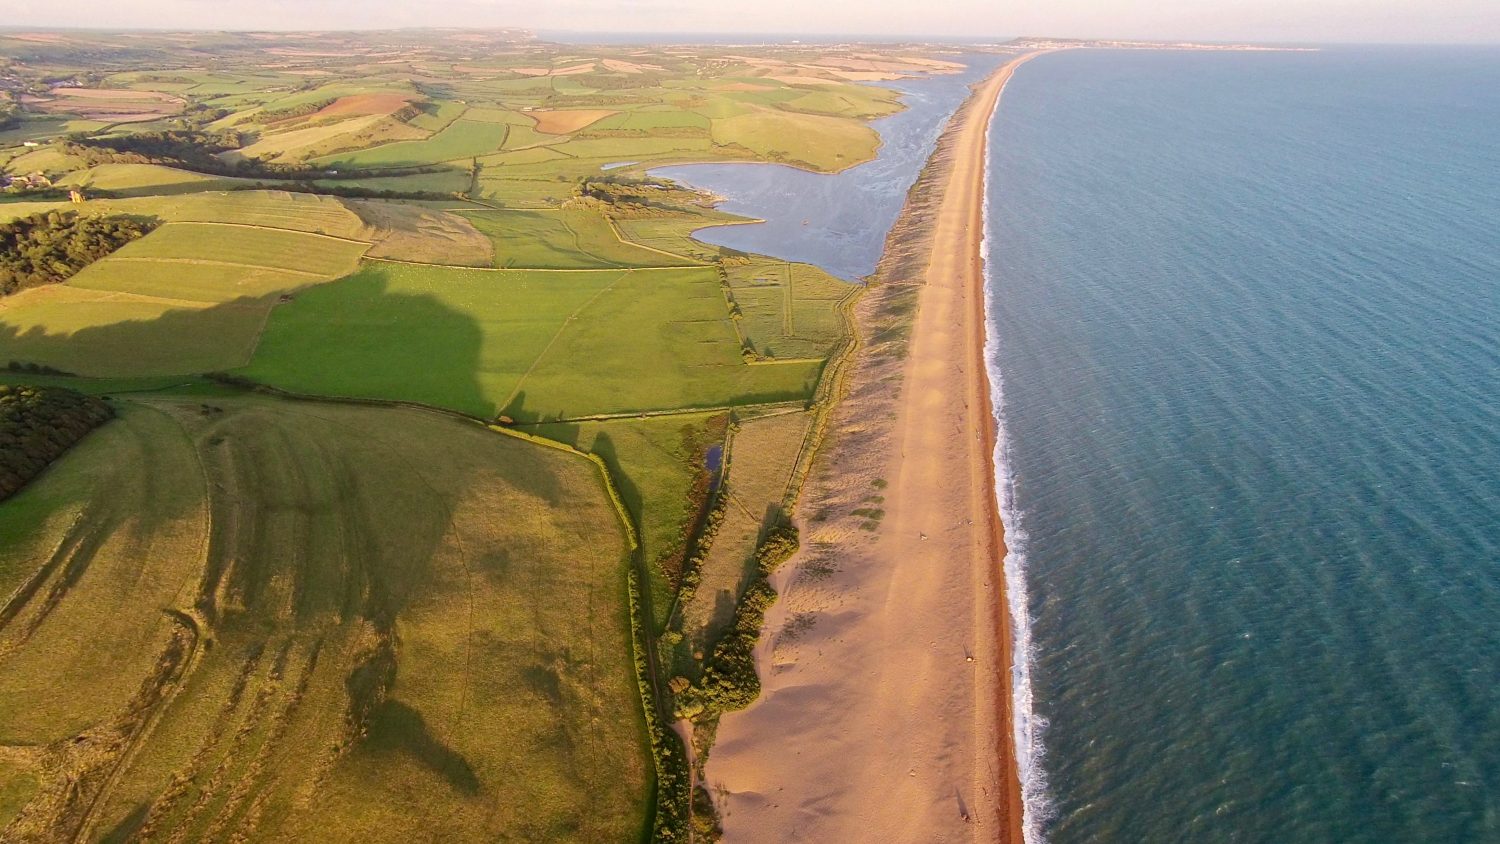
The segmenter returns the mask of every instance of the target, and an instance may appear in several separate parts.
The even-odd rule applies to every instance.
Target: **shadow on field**
[[[150,319],[130,319],[136,303],[127,298],[84,301],[29,301],[11,310],[0,309],[0,364],[12,361],[87,376],[185,375],[230,368],[242,364],[276,297],[243,297],[207,307],[186,307],[167,310]],[[135,300],[150,308],[155,300]],[[102,323],[73,328],[79,322]]]
[[[368,265],[351,276],[305,289],[274,310],[251,363],[240,371],[255,380],[300,393],[415,402],[489,418],[496,412],[493,400],[485,396],[477,380],[483,336],[478,320],[431,295],[394,291],[390,265]]]
[[[405,704],[388,698],[372,716],[366,747],[372,752],[394,752],[405,753],[440,776],[456,790],[469,795],[478,794],[480,783],[470,763],[460,754],[445,745],[431,734],[421,714]]]
[[[152,319],[127,319],[69,330],[68,322],[108,320],[111,307],[126,317],[131,299],[36,303],[49,311],[40,315],[36,306],[0,312],[0,367],[11,361],[83,376],[193,375],[224,371],[299,394],[414,402],[490,418],[495,412],[493,400],[484,395],[476,378],[482,335],[477,320],[432,296],[390,292],[389,268],[369,265],[354,274],[283,295],[243,297],[210,306],[173,308]],[[22,319],[40,322],[23,328],[16,324]]]

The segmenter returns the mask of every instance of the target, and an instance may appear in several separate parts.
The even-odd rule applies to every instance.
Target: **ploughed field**
[[[880,140],[867,122],[901,108],[894,91],[858,83],[952,69],[952,63],[908,51],[880,58],[851,48],[587,49],[546,45],[509,33],[416,33],[399,45],[362,35],[278,36],[3,35],[0,54],[32,93],[0,100],[0,165],[13,183],[0,194],[0,223],[41,214],[51,232],[90,215],[138,221],[146,234],[86,261],[41,234],[14,249],[61,279],[0,296],[0,385],[44,385],[58,406],[97,408],[91,422],[37,452],[63,455],[0,506],[0,840],[367,840],[680,841],[717,823],[670,722],[682,717],[702,760],[720,711],[746,704],[757,686],[747,655],[768,590],[764,575],[794,544],[787,519],[828,402],[827,370],[849,334],[843,310],[857,289],[813,267],[731,252],[691,239],[696,228],[742,220],[714,209],[714,198],[645,175],[658,162],[764,160],[832,172],[872,158]],[[28,449],[51,435],[48,419],[25,419]]]

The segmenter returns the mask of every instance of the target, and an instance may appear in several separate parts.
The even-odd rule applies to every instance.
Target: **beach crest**
[[[996,480],[997,434],[988,372],[983,233],[989,124],[1004,83],[1026,55],[1017,57],[980,84],[954,115],[887,239],[880,266],[854,309],[855,343],[839,377],[838,398],[797,514],[804,550],[772,580],[782,598],[769,616],[758,654],[764,690],[755,705],[724,717],[705,777],[722,810],[726,841],[863,840],[878,830],[882,841],[1026,841],[1013,705],[1012,640],[1002,561],[1007,557]]]

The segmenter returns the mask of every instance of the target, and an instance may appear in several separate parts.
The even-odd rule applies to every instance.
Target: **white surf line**
[[[1022,798],[1022,828],[1025,844],[1042,844],[1045,840],[1045,825],[1055,813],[1047,791],[1043,738],[1048,722],[1034,711],[1031,670],[1035,659],[1026,577],[1026,555],[1028,540],[1016,502],[1016,479],[1011,469],[1010,442],[1005,421],[1003,368],[998,364],[998,338],[995,323],[997,304],[993,272],[990,203],[995,200],[990,155],[994,149],[994,128],[1003,110],[998,100],[987,131],[983,208],[981,258],[984,269],[985,363],[989,377],[992,411],[997,425],[993,458],[996,502],[1002,524],[1006,554],[1002,563],[1005,582],[1005,595],[1012,629],[1011,704],[1013,744]]]

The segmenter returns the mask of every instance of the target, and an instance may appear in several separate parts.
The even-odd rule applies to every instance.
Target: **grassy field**
[[[850,295],[855,288],[811,265],[764,260],[727,263],[726,268],[730,292],[741,313],[740,329],[757,353],[767,358],[790,359],[827,356],[847,330],[837,312],[837,303]]]
[[[5,836],[220,839],[233,833],[267,839],[369,841],[526,839],[584,841],[632,840],[641,827],[648,780],[623,602],[627,540],[594,467],[585,460],[424,412],[254,400],[128,403],[121,418],[67,456],[46,478],[0,508],[0,586],[17,593],[0,616],[6,670],[0,673],[0,742],[17,751],[0,754],[0,794],[7,794]],[[75,694],[53,697],[43,691],[61,681]]]
[[[502,211],[466,212],[462,215],[493,241],[496,266],[504,268],[535,268],[568,269],[652,266],[691,266],[701,262],[621,241],[602,212],[591,208],[569,208],[552,211]]]
[[[70,373],[92,376],[146,376],[211,372],[234,368],[248,360],[272,303],[264,299],[242,299],[218,305],[86,289],[65,284],[36,288],[7,298],[0,310],[0,362],[16,361],[47,366]]]
[[[303,273],[316,277],[333,277],[351,272],[369,244],[325,235],[256,227],[251,224],[178,222],[164,225],[148,236],[128,245],[93,267],[107,266],[106,262],[124,261],[195,262],[273,268]]]
[[[350,153],[340,153],[315,159],[316,163],[328,166],[374,168],[434,164],[484,155],[498,150],[505,139],[508,128],[507,124],[465,120],[460,118],[426,140],[392,143]]]
[[[75,374],[97,376],[136,376],[199,373],[231,369],[246,364],[278,296],[352,272],[368,244],[323,235],[235,224],[173,222],[84,269],[65,284],[37,288],[0,300],[0,360],[41,364]],[[359,218],[339,205],[341,212]]]
[[[820,371],[820,363],[746,364],[714,272],[709,269],[564,271],[487,271],[377,263],[346,279],[308,289],[274,311],[246,376],[296,392],[417,401],[484,416],[503,413],[519,420],[564,419],[665,409],[719,407],[753,402],[800,400],[809,396]]]
[[[644,246],[706,262],[714,262],[725,256],[724,249],[693,239],[692,232],[711,223],[732,222],[740,219],[724,214],[703,215],[695,214],[674,214],[631,218],[627,217],[616,220],[616,228],[624,239]]]
[[[648,564],[654,627],[659,630],[665,626],[680,576],[690,534],[707,504],[712,478],[708,456],[709,449],[723,446],[728,413],[703,413],[576,423],[550,423],[531,426],[528,430],[599,456],[609,467],[624,503],[639,527],[643,558]]]
[[[462,215],[405,203],[374,200],[349,200],[345,203],[368,227],[362,236],[373,243],[366,255],[414,262],[465,266],[490,266],[495,252],[490,240]]]
[[[791,113],[768,109],[759,110],[713,121],[712,136],[715,143],[740,146],[768,160],[802,166],[816,170],[837,171],[873,158],[879,143],[879,135],[863,124],[824,115]]]
[[[60,185],[79,188],[86,192],[103,190],[118,196],[147,196],[180,194],[224,190],[243,184],[249,185],[250,181],[218,176],[211,176],[153,164],[104,164],[81,171],[71,173],[58,181]]]

